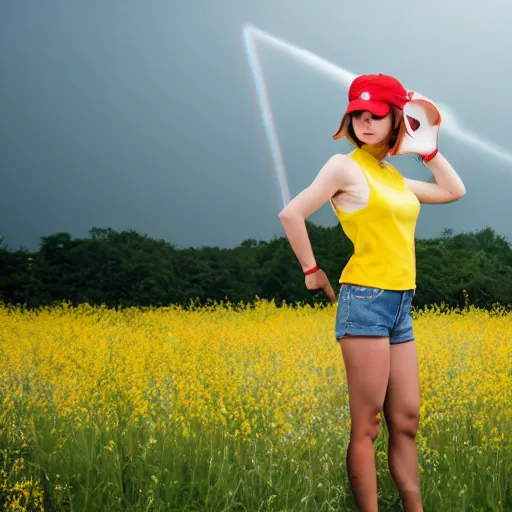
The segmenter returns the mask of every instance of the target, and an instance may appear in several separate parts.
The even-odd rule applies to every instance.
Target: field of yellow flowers
[[[184,309],[177,307],[116,310],[85,305],[74,308],[67,305],[32,311],[0,306],[0,500],[3,510],[94,511],[321,511],[355,510],[344,467],[350,424],[343,360],[333,333],[335,306],[318,307],[278,305],[261,300],[249,305],[214,304]],[[422,390],[421,426],[418,441],[424,507],[428,511],[512,511],[512,315],[498,308],[491,312],[477,310],[441,311],[438,307],[414,313]],[[387,468],[385,423],[376,442],[381,510],[401,510]]]

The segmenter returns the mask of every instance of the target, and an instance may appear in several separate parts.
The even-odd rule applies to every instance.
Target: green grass
[[[130,426],[106,432],[101,422],[77,428],[72,421],[63,422],[47,414],[34,417],[5,417],[1,432],[1,466],[5,472],[1,496],[4,506],[22,491],[16,489],[16,482],[39,481],[39,489],[44,495],[45,511],[238,511],[263,511],[267,512],[356,510],[348,484],[345,467],[345,458],[348,436],[337,439],[325,424],[299,428],[283,442],[268,433],[262,438],[243,441],[226,436],[222,429],[191,427],[188,433],[178,432],[170,424],[155,428],[154,424]],[[478,441],[471,429],[469,418],[446,419],[427,440],[426,449],[420,452],[422,491],[425,511],[512,511],[512,452],[510,443],[500,443],[495,450],[483,451],[471,442]],[[387,433],[384,426],[375,444],[379,491],[379,511],[401,511],[400,501],[387,469]],[[42,510],[33,503],[37,495],[27,491],[17,510]],[[511,432],[510,421],[502,429]]]

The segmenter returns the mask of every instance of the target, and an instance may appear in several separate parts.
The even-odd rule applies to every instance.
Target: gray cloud
[[[369,1],[355,4],[322,0],[315,2],[243,2],[227,0],[221,4],[207,1],[138,3],[132,0],[104,3],[97,0],[85,3],[51,0],[37,4],[4,3],[0,5],[1,122],[0,127],[0,183],[4,197],[0,204],[0,230],[10,247],[37,248],[39,237],[63,230],[84,237],[92,226],[133,229],[175,242],[179,246],[217,245],[228,248],[249,237],[264,239],[283,235],[278,219],[280,196],[242,42],[242,25],[248,22],[357,73],[384,72],[397,75],[408,86],[452,107],[465,126],[507,148],[510,107],[505,99],[512,86],[512,76],[505,68],[512,37],[508,26],[512,5],[489,0],[484,10],[466,1],[418,3]],[[346,91],[270,48],[260,50],[292,190],[294,194],[309,184],[325,161],[334,153],[349,148],[330,140],[346,101]],[[445,227],[468,231],[491,225],[501,234],[512,235],[507,220],[512,212],[508,198],[512,183],[512,168],[467,146],[442,135],[441,148],[463,177],[469,193],[455,205],[423,206],[417,235],[434,236]],[[407,176],[429,177],[412,159],[402,158],[393,161]],[[311,218],[326,225],[335,225],[335,217],[326,206]]]

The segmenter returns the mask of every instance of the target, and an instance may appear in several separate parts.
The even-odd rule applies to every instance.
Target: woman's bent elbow
[[[292,211],[290,208],[286,207],[285,207],[279,212],[278,216],[281,221],[292,218],[293,217],[297,217],[297,213]]]

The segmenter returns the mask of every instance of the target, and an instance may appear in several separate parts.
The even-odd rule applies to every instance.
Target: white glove
[[[433,101],[422,95],[413,91],[409,91],[408,95],[410,99],[404,108],[397,141],[388,154],[390,155],[415,154],[419,155],[425,163],[431,160],[438,153],[438,143],[439,131],[442,120],[442,118],[439,110]]]

